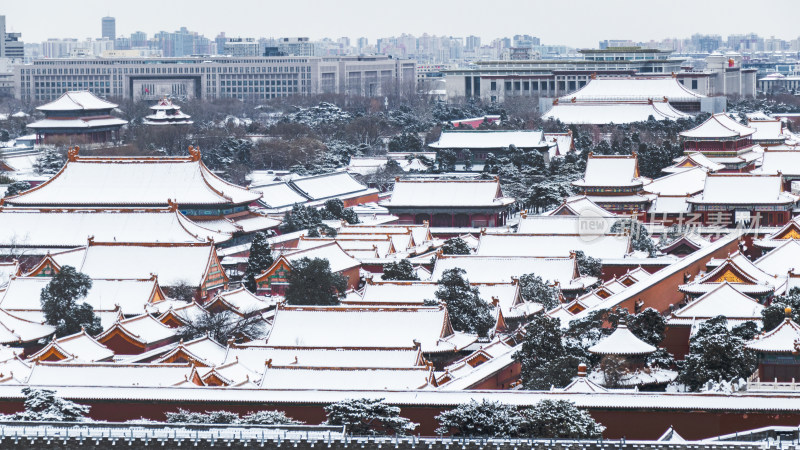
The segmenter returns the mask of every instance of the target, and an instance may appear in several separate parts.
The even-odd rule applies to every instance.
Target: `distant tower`
[[[116,39],[115,24],[115,18],[108,16],[102,18],[102,37],[113,41]]]

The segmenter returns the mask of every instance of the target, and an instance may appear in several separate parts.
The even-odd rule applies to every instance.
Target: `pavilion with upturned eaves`
[[[71,143],[100,143],[112,141],[118,139],[121,127],[129,122],[110,115],[112,110],[118,105],[99,98],[89,91],[68,91],[52,102],[35,108],[45,114],[45,118],[30,124],[26,126],[35,132],[37,143],[42,144],[50,142],[54,138],[62,137],[69,139]]]
[[[748,172],[754,168],[755,161],[761,157],[761,148],[753,142],[752,138],[756,130],[740,123],[724,113],[715,114],[695,128],[679,133],[683,144],[684,154],[688,155],[695,152],[701,153],[711,161],[724,166],[724,171],[735,172]]]
[[[654,197],[642,194],[644,186],[650,183],[651,179],[639,175],[638,160],[636,153],[629,155],[595,155],[591,152],[588,158],[584,177],[572,183],[579,191],[598,206],[616,214],[638,214],[646,212]]]

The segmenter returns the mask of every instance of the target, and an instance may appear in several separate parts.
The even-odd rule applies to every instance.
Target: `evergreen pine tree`
[[[92,286],[92,280],[86,275],[76,270],[73,266],[65,265],[51,280],[41,292],[40,296],[41,306],[47,323],[56,327],[56,336],[60,337],[77,333],[83,328],[89,334],[99,334],[102,330],[100,319],[95,316],[92,306],[85,303],[78,304],[77,301],[85,298]]]
[[[250,248],[250,252],[246,269],[243,277],[244,285],[248,290],[254,293],[257,291],[256,277],[271,267],[274,262],[271,249],[266,234],[258,231],[255,235]]]
[[[65,155],[57,149],[49,147],[41,151],[37,157],[33,165],[34,172],[38,175],[54,175],[63,167],[66,161]]]
[[[520,420],[517,409],[510,405],[484,399],[479,403],[474,400],[442,413],[435,418],[441,426],[436,429],[437,433],[463,437],[517,437],[519,430]]]
[[[470,286],[469,281],[464,277],[465,271],[459,268],[454,268],[444,272],[439,282],[439,286],[435,294],[437,300],[446,304],[448,312],[453,328],[458,331],[486,336],[495,324],[495,320],[492,306],[480,298],[477,287]]]
[[[10,183],[6,189],[4,196],[9,197],[23,192],[31,189],[31,185],[26,181],[14,181]]]
[[[288,276],[288,285],[285,296],[286,303],[290,305],[339,305],[339,295],[343,295],[347,287],[347,278],[341,274],[331,272],[329,260],[317,258],[312,259],[303,258],[294,262]]]
[[[382,279],[385,280],[412,281],[419,280],[419,278],[415,272],[413,267],[407,258],[399,261],[388,263],[383,266],[383,270]]]
[[[727,328],[727,319],[723,316],[717,316],[704,322],[698,331],[690,340],[690,351],[680,366],[681,370],[678,377],[678,381],[684,384],[691,390],[696,391],[709,381],[727,381],[749,377],[755,370],[757,366],[757,360],[753,352],[744,348],[745,341]]]
[[[559,299],[559,289],[544,280],[540,277],[534,274],[525,274],[520,277],[519,281],[522,297],[526,300],[538,303],[544,306],[545,310],[550,310],[556,307],[560,304]]]
[[[462,238],[458,237],[454,237],[446,240],[442,247],[442,253],[446,255],[464,255],[471,254],[471,250],[468,244]]]
[[[545,315],[538,315],[533,317],[531,321],[526,327],[522,348],[514,356],[515,360],[521,363],[521,376],[523,385],[526,389],[539,390],[546,390],[552,386],[559,387],[566,386],[577,372],[577,367],[581,363],[581,359],[570,352],[565,347],[559,319],[549,317]]]
[[[573,403],[562,400],[543,400],[531,407],[522,411],[520,423],[520,435],[540,439],[595,439],[600,437],[605,427],[597,423],[587,412],[576,407]]]
[[[400,416],[401,408],[384,403],[382,399],[348,399],[328,405],[325,409],[327,416],[326,425],[345,425],[347,432],[354,435],[369,436],[393,434],[400,435],[405,435],[414,430],[419,425],[406,418]]]
[[[90,420],[85,417],[90,410],[89,406],[75,403],[56,396],[55,391],[42,389],[34,389],[30,387],[23,387],[22,392],[25,397],[24,405],[25,411],[9,415],[0,416],[0,420],[21,421],[52,421],[63,422],[86,421]]]

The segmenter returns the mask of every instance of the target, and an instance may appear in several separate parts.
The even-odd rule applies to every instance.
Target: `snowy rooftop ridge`
[[[506,148],[513,144],[518,148],[549,147],[551,144],[545,141],[542,131],[526,130],[443,130],[438,141],[427,145],[432,148],[451,149],[487,149]]]
[[[624,124],[648,121],[651,116],[656,120],[675,120],[692,116],[676,109],[666,102],[591,102],[583,101],[578,103],[566,102],[556,104],[541,118],[558,120],[566,124],[591,124],[595,125],[614,124]]]
[[[82,205],[99,207],[129,205],[154,206],[165,206],[176,203],[182,207],[188,205],[226,205],[250,203],[261,198],[260,194],[230,183],[214,175],[201,161],[199,150],[190,147],[190,157],[82,157],[77,154],[77,149],[71,151],[67,162],[61,170],[48,181],[20,194],[5,198],[8,205],[29,206]]]
[[[673,102],[699,102],[701,98],[706,98],[706,96],[690,90],[683,85],[675,77],[616,77],[612,78],[596,78],[589,81],[584,87],[573,93],[559,98],[559,102],[584,101],[632,101],[663,100]]]
[[[743,138],[753,135],[757,130],[741,124],[725,113],[719,113],[713,115],[703,123],[690,130],[679,133],[684,139],[720,139]]]
[[[62,111],[85,110],[89,111],[96,110],[109,110],[117,107],[118,105],[99,98],[88,90],[86,91],[68,91],[61,95],[58,99],[38,107],[36,109],[43,112]]]
[[[637,155],[634,153],[630,155],[596,155],[590,152],[587,162],[586,169],[584,177],[572,183],[574,186],[583,187],[634,187],[648,184],[651,180],[645,177],[640,177],[639,172]]]

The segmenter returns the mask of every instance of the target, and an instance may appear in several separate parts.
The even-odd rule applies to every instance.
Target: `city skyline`
[[[787,0],[776,0],[776,8],[755,9],[747,14],[723,18],[719,7],[748,7],[744,1],[724,2],[711,1],[702,3],[680,0],[668,4],[628,4],[621,0],[609,0],[602,9],[575,7],[565,13],[562,5],[537,2],[527,2],[514,6],[514,14],[500,12],[498,21],[486,21],[486,14],[460,16],[455,12],[483,6],[476,2],[439,2],[433,5],[415,0],[405,3],[406,7],[388,14],[363,0],[347,0],[333,4],[305,0],[283,5],[249,0],[237,1],[229,14],[207,14],[215,5],[207,1],[188,2],[181,0],[158,4],[159,15],[152,16],[151,0],[134,4],[112,3],[95,0],[84,1],[80,9],[71,8],[63,3],[45,0],[41,3],[52,14],[63,19],[42,28],[35,17],[30,15],[23,4],[7,4],[2,12],[7,16],[9,31],[22,32],[25,42],[40,42],[52,38],[99,38],[101,34],[101,18],[108,15],[116,18],[116,36],[126,36],[141,30],[150,36],[160,31],[174,31],[183,26],[211,38],[224,31],[228,36],[259,37],[307,36],[313,39],[348,37],[352,39],[367,37],[372,45],[379,38],[406,34],[464,37],[471,35],[480,36],[485,44],[496,38],[510,37],[516,34],[529,34],[539,37],[543,44],[588,48],[597,47],[599,40],[612,39],[642,41],[686,38],[696,33],[722,35],[755,33],[765,37],[796,39],[797,35],[782,34],[774,30],[794,30],[791,11],[800,12],[800,3]],[[308,10],[316,11],[314,16],[295,21],[286,19]],[[254,9],[272,13],[266,17],[243,13]],[[597,3],[579,0],[574,5],[593,6]],[[707,21],[714,14],[721,16],[719,21]],[[769,11],[782,10],[787,14],[774,15]],[[580,36],[575,34],[575,29],[583,30]],[[452,20],[441,20],[449,15]]]

